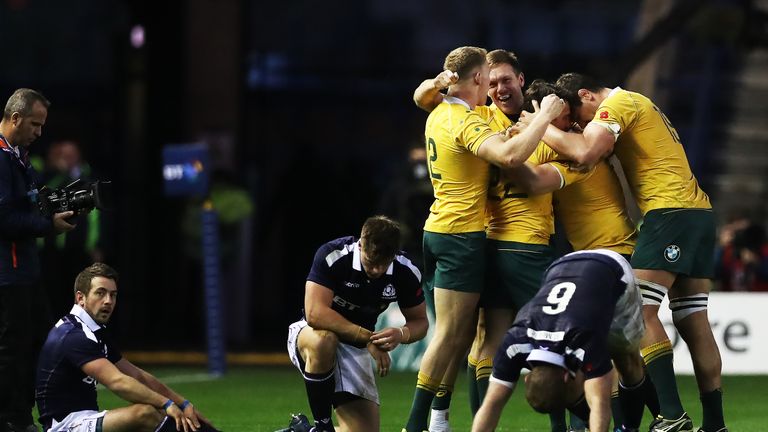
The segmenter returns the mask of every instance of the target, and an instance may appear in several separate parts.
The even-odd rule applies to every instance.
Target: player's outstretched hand
[[[457,82],[459,77],[457,73],[449,70],[445,70],[440,73],[433,79],[433,83],[434,87],[438,90],[442,90]]]
[[[377,367],[377,371],[382,378],[387,375],[389,371],[391,363],[391,359],[388,352],[379,347],[372,343],[370,343],[366,346],[369,352],[375,361]]]
[[[374,344],[385,351],[391,351],[395,348],[402,342],[404,333],[398,328],[389,327],[375,332],[371,335],[370,342]]]

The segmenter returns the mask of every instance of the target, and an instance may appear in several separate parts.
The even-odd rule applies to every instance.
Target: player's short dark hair
[[[557,89],[555,85],[542,79],[536,79],[529,85],[524,94],[524,101],[522,109],[529,112],[534,112],[533,103],[535,99],[539,104],[544,97],[550,94],[558,94]]]
[[[363,242],[365,253],[372,262],[378,263],[393,259],[400,249],[401,229],[399,223],[385,216],[377,215],[368,218],[363,225],[361,233],[361,239]]]
[[[501,49],[497,49],[487,53],[486,58],[488,64],[492,67],[496,65],[503,64],[507,64],[511,66],[514,70],[518,76],[522,71],[520,63],[517,57],[514,52]]]
[[[486,58],[486,49],[469,46],[464,46],[455,49],[450,52],[446,58],[443,66],[444,70],[449,70],[457,73],[459,81],[463,80],[470,77],[470,72],[477,67],[487,63]]]
[[[14,112],[18,112],[22,116],[27,116],[31,114],[34,103],[39,101],[47,110],[50,106],[50,102],[38,91],[27,88],[20,88],[15,91],[8,100],[5,106],[3,114],[4,119],[10,119]]]
[[[92,279],[96,277],[103,277],[117,282],[119,278],[118,272],[106,264],[102,263],[94,263],[86,268],[77,275],[74,285],[74,293],[80,292],[87,296],[91,288]]]
[[[546,363],[538,363],[532,369],[525,381],[525,395],[528,402],[531,407],[538,412],[543,413],[550,413],[556,410],[561,410],[567,407],[567,393],[566,385],[563,378],[564,370],[562,367]]]
[[[558,90],[558,95],[568,103],[572,109],[579,108],[582,104],[578,92],[581,88],[592,92],[596,92],[605,87],[602,83],[592,77],[578,73],[571,72],[561,75],[558,79],[555,84]]]

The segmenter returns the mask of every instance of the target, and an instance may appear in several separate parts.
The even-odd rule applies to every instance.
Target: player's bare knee
[[[147,404],[136,404],[131,406],[131,416],[138,425],[137,430],[153,432],[164,417],[157,408]]]
[[[314,334],[312,338],[308,338],[301,348],[302,353],[306,356],[310,356],[314,358],[322,358],[335,356],[339,341],[337,335],[333,332],[321,330],[314,330]]]

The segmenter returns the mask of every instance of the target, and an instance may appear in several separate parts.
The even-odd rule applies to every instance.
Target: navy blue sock
[[[304,372],[304,379],[308,400],[316,425],[321,426],[323,430],[334,431],[333,425],[331,420],[332,408],[332,399],[335,388],[335,384],[334,369],[323,373],[314,373]]]

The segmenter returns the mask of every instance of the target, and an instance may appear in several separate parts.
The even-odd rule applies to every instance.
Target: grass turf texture
[[[246,367],[230,369],[225,376],[217,379],[207,379],[204,369],[186,368],[147,368],[155,375],[192,401],[199,410],[224,432],[270,432],[286,427],[290,413],[303,412],[311,418],[305,395],[304,385],[298,372],[291,367]],[[725,413],[728,428],[733,432],[762,432],[766,430],[768,399],[768,376],[728,376],[723,378]],[[381,414],[381,430],[399,432],[407,419],[413,394],[416,377],[415,373],[398,372],[378,381],[382,401]],[[506,407],[497,431],[549,432],[548,417],[536,413],[526,405],[522,392],[518,389]],[[461,374],[453,397],[451,411],[451,424],[454,431],[469,431],[471,427],[465,379]],[[677,378],[683,403],[694,420],[695,428],[701,423],[701,408],[694,378],[689,376]],[[108,409],[127,405],[103,387],[99,392],[100,409]],[[647,411],[640,431],[646,431],[651,418]]]

